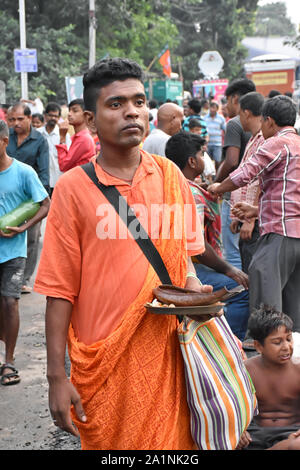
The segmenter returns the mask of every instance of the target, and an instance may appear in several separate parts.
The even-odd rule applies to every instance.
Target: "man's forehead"
[[[24,112],[24,108],[21,106],[19,106],[17,107],[12,110],[12,114],[19,115],[17,116],[21,115],[27,117],[29,116],[25,116]]]
[[[107,85],[102,87],[99,96],[100,97],[107,99],[111,96],[119,96],[140,95],[144,95],[145,93],[144,87],[143,83],[138,80],[139,79],[129,78],[124,80],[117,80],[112,82]]]

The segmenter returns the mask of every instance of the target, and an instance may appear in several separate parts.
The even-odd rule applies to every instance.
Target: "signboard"
[[[228,85],[228,79],[217,79],[213,80],[197,80],[193,82],[193,97],[203,97],[208,98],[212,96],[214,100],[219,101],[224,97],[226,89]]]
[[[256,73],[252,73],[252,80],[254,81],[255,85],[272,85],[287,84],[288,82],[288,73],[286,72],[280,71],[278,72]]]
[[[69,103],[75,99],[82,99],[83,97],[83,76],[78,76],[74,77],[65,77],[66,88],[67,96],[68,103]]]
[[[26,72],[37,72],[38,70],[37,59],[37,53],[36,49],[14,49],[14,54],[15,72],[19,73]]]
[[[202,54],[202,55],[198,63],[198,66],[200,70],[206,78],[217,78],[224,65],[224,61],[222,57],[219,53],[218,51],[207,51]]]

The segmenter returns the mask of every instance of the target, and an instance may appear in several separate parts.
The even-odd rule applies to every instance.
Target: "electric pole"
[[[89,0],[89,68],[90,68],[95,64],[96,58],[96,27],[95,6],[95,0]]]
[[[26,49],[26,30],[25,9],[25,0],[19,0],[19,13],[20,35],[20,46],[21,50]],[[21,72],[21,98],[24,99],[28,100],[28,76],[27,72]]]

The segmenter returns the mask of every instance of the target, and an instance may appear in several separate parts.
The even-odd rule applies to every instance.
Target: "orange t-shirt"
[[[50,297],[66,299],[73,304],[71,322],[77,339],[87,345],[105,338],[114,331],[120,322],[124,313],[140,292],[147,274],[149,262],[112,207],[101,192],[80,167],[76,167],[62,176],[55,187],[48,217],[42,253],[35,285],[35,291]],[[168,238],[168,217],[176,216],[176,209],[173,215],[161,209],[164,198],[162,170],[153,157],[141,150],[141,161],[131,184],[108,174],[96,163],[96,156],[93,160],[99,181],[106,185],[115,185],[130,206],[134,208],[135,212],[156,245],[155,232],[164,229]],[[203,253],[204,249],[202,230],[193,197],[188,184],[178,168],[178,180],[187,210],[185,211],[187,244],[187,256]],[[169,165],[175,165],[170,160]]]

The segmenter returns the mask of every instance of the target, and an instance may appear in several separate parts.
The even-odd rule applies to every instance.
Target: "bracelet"
[[[200,284],[202,284],[200,280],[194,272],[188,272],[186,276],[186,278],[187,278],[191,277],[196,279],[198,280]]]

